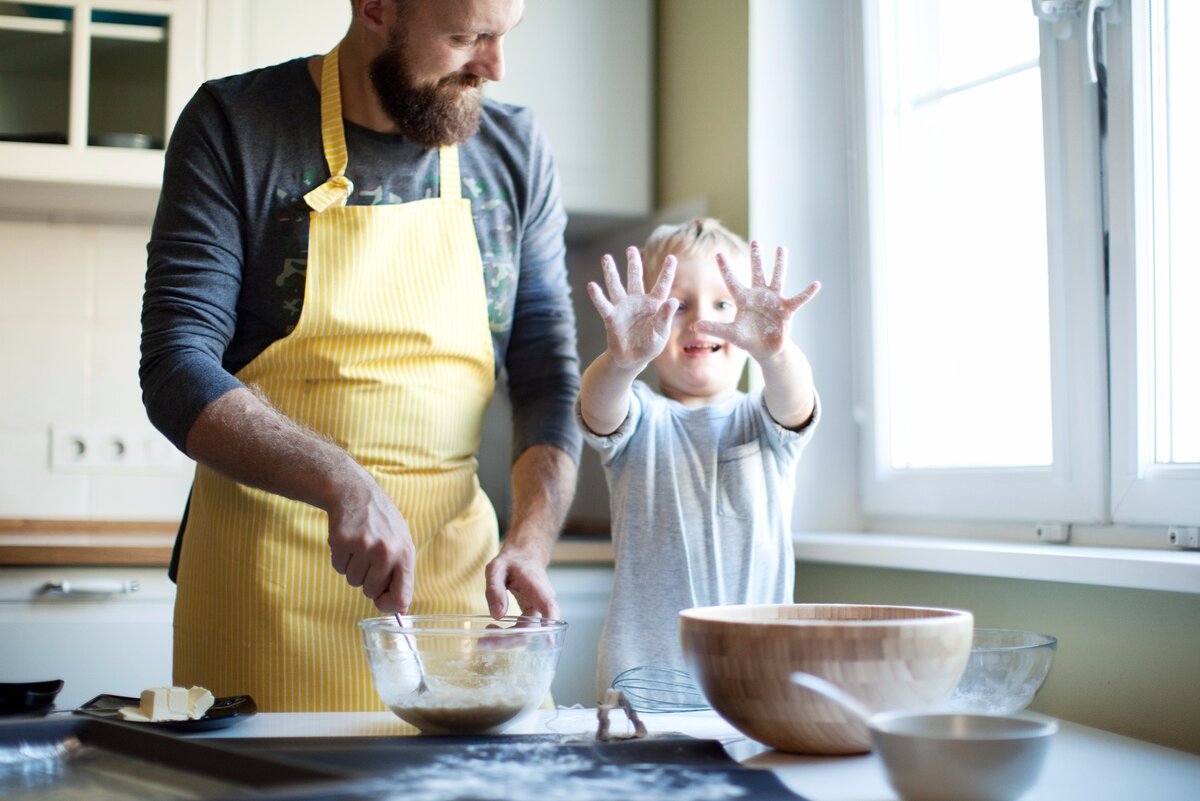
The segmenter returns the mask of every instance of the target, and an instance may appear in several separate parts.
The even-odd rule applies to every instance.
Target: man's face
[[[478,128],[483,99],[482,86],[488,80],[499,81],[503,76],[502,38],[522,18],[524,0],[408,0],[397,5],[386,48],[370,62],[370,78],[384,110],[405,136],[427,147],[459,143],[470,137]]]

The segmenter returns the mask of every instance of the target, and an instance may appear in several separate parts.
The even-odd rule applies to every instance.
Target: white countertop
[[[1060,720],[1060,729],[1051,747],[1039,783],[1020,801],[1194,801],[1200,797],[1200,757]],[[641,716],[651,733],[679,732],[699,738],[720,740],[729,754],[746,766],[773,771],[790,790],[812,801],[896,801],[877,755],[809,757],[776,752],[746,738],[712,712],[676,714],[646,714]],[[260,713],[230,728],[195,734],[188,738],[347,736],[406,736],[415,730],[388,712],[378,713]],[[595,732],[597,722],[595,709],[539,710],[507,731],[516,734],[542,733],[573,734]],[[613,732],[620,732],[625,718],[619,712],[613,715]]]

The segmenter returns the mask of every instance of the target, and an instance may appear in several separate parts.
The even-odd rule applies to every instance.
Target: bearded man
[[[145,405],[152,422],[198,465],[172,563],[176,583],[174,683],[205,686],[219,696],[249,694],[268,711],[378,710],[356,623],[379,612],[559,615],[546,564],[574,491],[579,445],[572,408],[579,381],[573,316],[565,270],[564,217],[552,155],[529,110],[485,100],[482,85],[503,78],[503,38],[522,17],[523,0],[354,0],[351,28],[331,52],[203,84],[181,115],[168,147],[162,194],[149,243],[140,370]],[[494,510],[475,476],[483,414],[504,369],[513,406],[512,518],[501,544]]]

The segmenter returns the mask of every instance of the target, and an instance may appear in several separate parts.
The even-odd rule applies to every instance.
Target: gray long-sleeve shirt
[[[795,566],[791,530],[792,499],[797,463],[819,421],[819,402],[811,421],[800,431],[788,430],[771,419],[761,392],[735,395],[717,404],[690,408],[657,394],[643,382],[634,382],[628,415],[615,432],[602,437],[587,430],[576,403],[576,419],[587,443],[598,451],[609,483],[615,560],[613,589],[599,647],[597,690],[599,697],[622,670],[647,666],[687,670],[679,638],[678,611],[696,606],[793,602]]]
[[[233,375],[296,324],[303,304],[310,214],[302,195],[329,178],[321,143],[319,95],[301,58],[272,67],[206,83],[198,90],[178,120],[167,152],[163,189],[149,242],[140,370],[144,401],[151,421],[181,450],[195,418],[211,401],[241,384]],[[464,197],[469,198],[482,258],[497,374],[505,373],[513,408],[514,458],[533,444],[551,444],[578,458],[580,439],[571,408],[579,387],[574,318],[565,268],[564,215],[552,154],[531,113],[523,108],[486,101],[479,132],[459,147]],[[438,153],[397,136],[379,133],[345,122],[349,161],[347,172],[355,187],[349,205],[398,203],[439,195]]]

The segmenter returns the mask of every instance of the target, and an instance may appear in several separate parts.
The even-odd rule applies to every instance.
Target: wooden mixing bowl
[[[830,604],[708,606],[680,612],[681,645],[692,674],[715,711],[746,736],[782,751],[805,754],[849,754],[869,751],[871,740],[867,727],[836,704],[789,681],[793,670],[824,677],[860,700],[873,713],[898,710],[919,711],[933,707],[953,691],[963,672],[971,650],[974,617],[967,611],[921,607]]]

